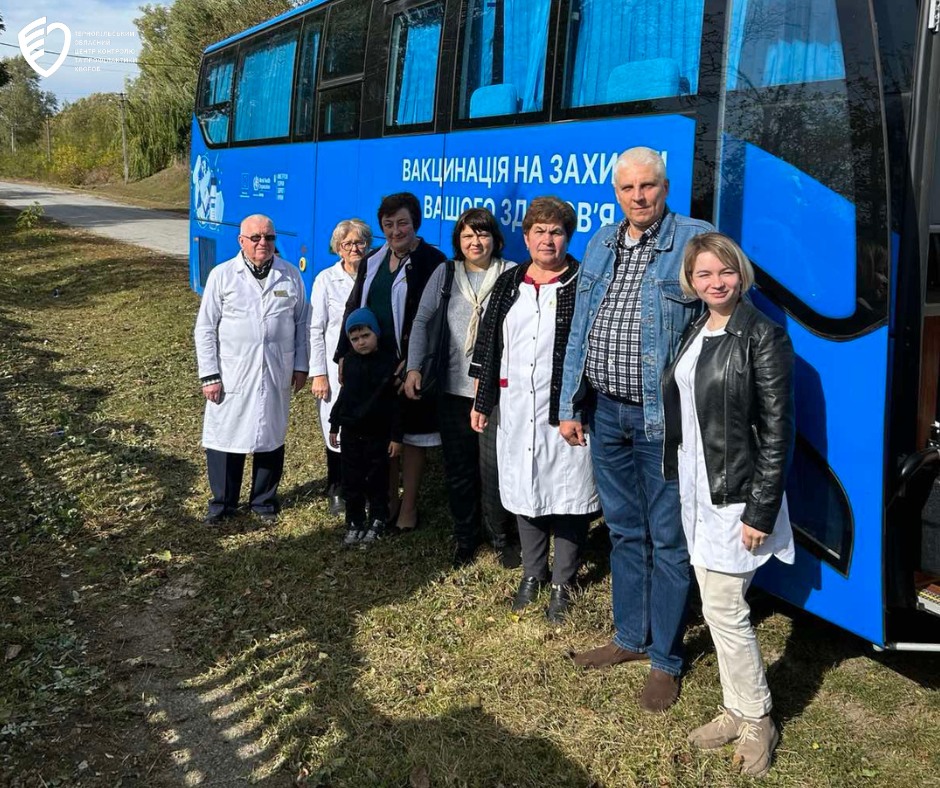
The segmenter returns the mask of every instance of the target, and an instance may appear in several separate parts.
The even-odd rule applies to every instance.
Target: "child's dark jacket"
[[[400,401],[395,384],[396,361],[392,356],[380,350],[366,355],[361,355],[351,351],[344,356],[342,372],[343,384],[330,416],[331,432],[336,433],[342,427],[360,435],[402,442],[402,426]]]

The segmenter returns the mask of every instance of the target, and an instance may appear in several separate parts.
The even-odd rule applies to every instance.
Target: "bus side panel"
[[[520,226],[529,203],[537,196],[554,195],[572,204],[579,219],[569,252],[580,260],[592,235],[603,225],[620,220],[611,181],[615,161],[621,152],[636,145],[646,145],[662,151],[667,161],[670,183],[669,205],[672,210],[687,214],[690,208],[695,122],[688,117],[672,116],[626,118],[551,125],[459,132],[447,136],[444,162],[440,166],[428,160],[425,151],[412,152],[413,162],[402,167],[411,175],[410,185],[422,201],[426,217],[442,222],[442,236],[446,243],[460,214],[469,207],[485,207],[494,213],[507,240],[504,257],[517,261],[528,259]],[[431,199],[439,181],[444,185],[441,199]]]
[[[205,147],[198,125],[194,124],[193,132],[190,217],[190,285],[201,295],[208,271],[217,264],[233,257],[239,250],[237,237],[241,220],[252,214],[266,214],[274,222],[278,237],[277,250],[282,257],[300,267],[309,291],[314,271],[308,261],[313,235],[315,160],[315,147],[311,144],[278,145],[210,150]]]
[[[426,242],[438,247],[450,258],[452,252],[448,236],[442,236],[442,225],[439,218],[431,216],[427,208],[429,203],[440,198],[441,184],[431,182],[426,190],[418,191],[414,186],[411,163],[419,157],[440,163],[444,155],[445,136],[440,134],[403,137],[395,137],[362,141],[362,156],[364,164],[361,185],[364,204],[369,206],[369,218],[380,238],[381,232],[376,214],[382,196],[398,192],[413,192],[421,203],[422,219],[419,234]]]
[[[884,644],[883,529],[883,459],[885,447],[885,411],[888,332],[886,327],[848,342],[833,342],[810,332],[793,320],[789,320],[760,298],[754,299],[779,322],[785,324],[796,351],[796,405],[798,434],[828,466],[849,501],[852,533],[846,543],[849,554],[845,574],[797,541],[796,565],[786,566],[772,559],[760,571],[755,582],[764,589],[878,645]],[[792,473],[787,493],[795,533],[800,526],[799,509],[824,509],[824,502],[806,499],[811,491],[800,487]],[[815,264],[794,259],[793,265]]]

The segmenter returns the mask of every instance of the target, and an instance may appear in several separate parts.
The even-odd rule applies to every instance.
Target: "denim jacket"
[[[667,210],[655,242],[655,253],[644,274],[641,285],[641,339],[643,403],[646,436],[650,440],[663,440],[664,425],[660,383],[662,372],[672,359],[686,325],[702,312],[702,302],[683,293],[678,282],[684,247],[693,236],[716,229],[709,223],[673,213]],[[615,270],[618,224],[601,227],[589,243],[579,273],[575,307],[564,363],[559,415],[560,420],[572,420],[581,409],[590,388],[584,374],[590,333],[599,308],[609,288]]]

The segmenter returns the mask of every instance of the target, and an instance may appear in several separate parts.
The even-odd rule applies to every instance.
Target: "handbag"
[[[443,393],[444,383],[449,362],[450,336],[447,314],[455,272],[455,262],[447,259],[443,281],[441,287],[439,304],[427,324],[427,350],[420,368],[422,397],[429,396],[437,396]]]

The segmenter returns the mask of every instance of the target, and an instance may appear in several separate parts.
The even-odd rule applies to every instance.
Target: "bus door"
[[[771,560],[758,572],[757,585],[876,644],[884,643],[883,507],[884,503],[887,382],[889,365],[888,292],[890,268],[885,139],[876,33],[867,4],[844,0],[730,0],[722,103],[717,222],[721,230],[736,238],[757,266],[756,303],[789,331],[797,357],[795,369],[797,440],[786,494],[798,550],[793,567]]]
[[[888,632],[889,647],[899,649],[940,649],[940,485],[936,481],[940,463],[940,402],[937,397],[940,374],[940,39],[940,6],[935,2],[906,10],[912,21],[909,37],[913,58],[907,71],[906,144],[904,166],[905,202],[899,212],[902,230],[899,255],[897,295],[893,300],[893,321],[897,338],[896,382],[893,388],[892,455],[900,457],[893,480],[893,490],[886,514],[886,567],[889,593]],[[891,10],[893,20],[898,9]]]

